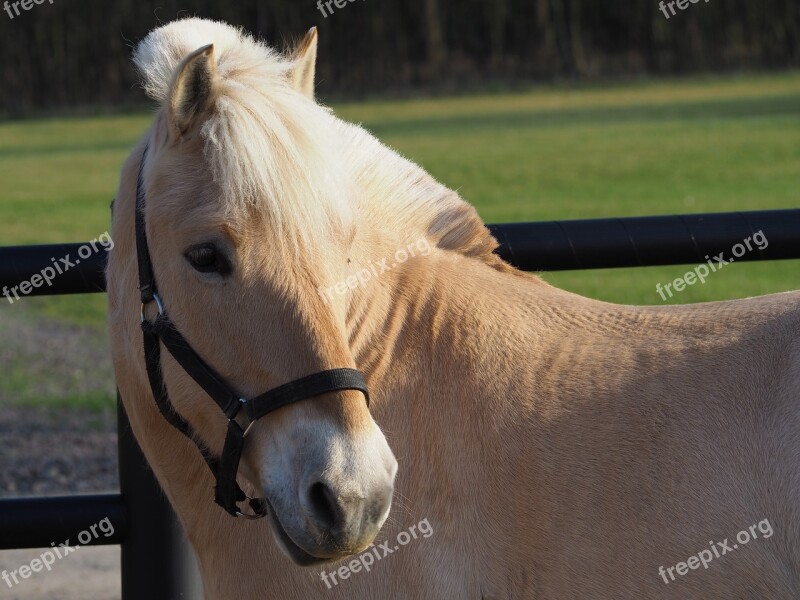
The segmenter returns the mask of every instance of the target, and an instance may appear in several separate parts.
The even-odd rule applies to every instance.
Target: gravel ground
[[[118,489],[116,415],[110,412],[99,413],[66,409],[41,409],[5,408],[0,411],[0,497],[37,495],[63,495],[112,491]]]

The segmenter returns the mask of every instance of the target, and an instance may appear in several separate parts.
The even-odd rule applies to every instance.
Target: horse
[[[800,294],[792,292],[729,302],[654,307],[608,304],[563,291],[502,261],[495,252],[498,244],[470,204],[359,126],[345,122],[313,98],[318,33],[312,29],[293,51],[279,51],[224,23],[192,18],[155,28],[133,52],[146,94],[159,104],[152,124],[123,165],[113,218],[114,249],[107,268],[110,337],[117,382],[134,433],[197,554],[206,599],[257,599],[647,599],[726,598],[788,600],[800,595]],[[249,425],[237,484],[248,497],[266,497],[269,519],[234,518],[213,501],[214,479],[195,443],[217,457],[225,452],[226,416],[169,352],[160,354],[161,389],[149,385],[139,321],[152,321],[155,308],[139,306],[136,238],[137,187],[147,199],[141,213],[163,309],[197,355],[245,399],[324,369],[357,368],[368,385],[370,405],[358,389],[332,390],[282,407]],[[193,432],[191,440],[171,426],[153,400],[162,391]]]

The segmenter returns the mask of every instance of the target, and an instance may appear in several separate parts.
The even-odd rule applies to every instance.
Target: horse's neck
[[[418,411],[426,416],[426,426],[444,427],[463,420],[465,426],[478,420],[505,418],[513,408],[510,404],[512,395],[503,393],[519,381],[510,356],[520,352],[520,347],[535,347],[543,329],[535,325],[548,317],[546,311],[534,299],[539,290],[552,289],[536,279],[499,271],[475,259],[448,253],[434,253],[427,257],[419,256],[387,272],[355,291],[348,309],[348,335],[356,364],[366,373],[378,401],[402,405],[377,407],[378,413],[407,414]]]

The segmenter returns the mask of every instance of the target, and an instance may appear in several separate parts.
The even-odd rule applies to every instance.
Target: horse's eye
[[[206,245],[195,246],[186,251],[185,256],[187,260],[194,269],[202,273],[217,273],[223,275],[227,275],[231,270],[230,264],[224,255],[212,244],[204,244]]]

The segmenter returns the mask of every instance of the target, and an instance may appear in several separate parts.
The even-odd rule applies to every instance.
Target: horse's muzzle
[[[382,485],[378,485],[367,494],[347,493],[322,480],[316,480],[306,487],[301,505],[306,513],[307,522],[317,538],[324,541],[323,552],[342,556],[355,553],[368,546],[372,542],[389,511],[393,492],[393,486],[390,481]]]

